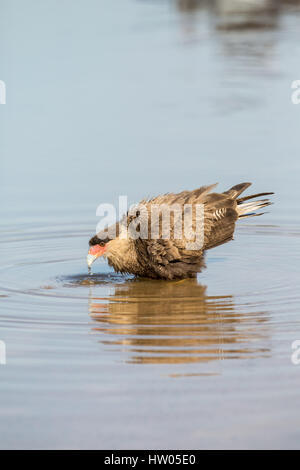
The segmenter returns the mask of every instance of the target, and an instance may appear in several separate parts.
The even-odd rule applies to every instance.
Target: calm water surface
[[[300,1],[262,1],[259,6],[242,1],[138,1],[128,0],[75,2],[0,0],[0,77],[7,85],[7,105],[0,106],[1,196],[0,340],[6,343],[6,365],[0,365],[0,448],[300,448],[300,367],[291,362],[292,342],[300,339],[300,296],[299,133],[300,107],[291,103],[291,82],[300,78]],[[119,194],[127,194],[130,201],[164,192],[191,189],[218,181],[220,191],[242,181],[253,181],[253,192],[275,190],[274,204],[265,216],[239,222],[234,241],[206,253],[207,268],[196,279],[170,282],[141,280],[115,274],[105,263],[97,262],[90,277],[85,263],[88,239],[96,231],[96,206],[102,202],[117,203]]]

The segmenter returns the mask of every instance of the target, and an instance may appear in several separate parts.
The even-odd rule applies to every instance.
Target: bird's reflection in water
[[[176,364],[217,361],[228,358],[243,358],[267,354],[270,350],[265,347],[265,335],[262,323],[266,321],[266,316],[262,313],[250,315],[239,312],[235,306],[232,296],[206,296],[206,287],[199,285],[194,278],[177,282],[138,280],[131,280],[120,286],[114,287],[114,294],[108,298],[99,298],[91,292],[89,307],[90,315],[96,323],[91,332],[98,335],[101,343],[122,350],[126,357],[120,358],[126,362],[144,364]]]

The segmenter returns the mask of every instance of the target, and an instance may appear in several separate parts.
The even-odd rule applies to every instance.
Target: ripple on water
[[[294,321],[291,315],[299,309],[300,299],[297,287],[299,258],[298,241],[300,231],[272,226],[243,225],[238,231],[236,244],[227,244],[207,254],[207,268],[197,279],[170,282],[136,279],[111,272],[106,265],[95,265],[95,270],[100,271],[89,275],[85,267],[86,243],[88,231],[82,230],[70,238],[70,230],[56,228],[51,234],[34,233],[15,234],[10,241],[10,233],[6,232],[0,242],[0,249],[6,256],[0,272],[0,289],[3,312],[0,317],[1,323],[15,328],[26,323],[28,327],[38,324],[60,328],[73,326],[88,325],[89,331],[106,353],[113,352],[112,358],[136,364],[172,364],[207,363],[221,359],[260,357],[268,357],[271,353],[270,335],[276,326],[286,320],[287,304],[290,323]],[[293,261],[288,258],[290,250],[294,250]],[[282,250],[278,252],[278,236]],[[7,250],[7,243],[11,243],[11,250]]]

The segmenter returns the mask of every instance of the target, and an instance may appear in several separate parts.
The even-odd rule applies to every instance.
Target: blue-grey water
[[[0,339],[6,346],[6,364],[0,364],[0,448],[300,448],[300,366],[293,342],[300,339],[300,292],[299,138],[300,106],[292,103],[292,82],[300,78],[300,1],[192,0],[85,0],[0,0],[0,79],[6,83],[6,105],[0,105],[0,198],[1,202]],[[137,280],[116,274],[103,263],[95,263],[92,276],[88,276],[86,262],[88,239],[95,233],[97,205],[104,202],[117,204],[119,195],[128,195],[130,202],[168,191],[176,192],[218,182],[220,192],[241,181],[253,181],[251,192],[275,191],[274,204],[264,216],[239,222],[234,241],[207,252],[207,268],[194,280],[175,282]]]

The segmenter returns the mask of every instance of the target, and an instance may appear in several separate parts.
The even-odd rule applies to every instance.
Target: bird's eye
[[[136,213],[136,217],[139,217],[140,216],[140,212],[139,209]]]

